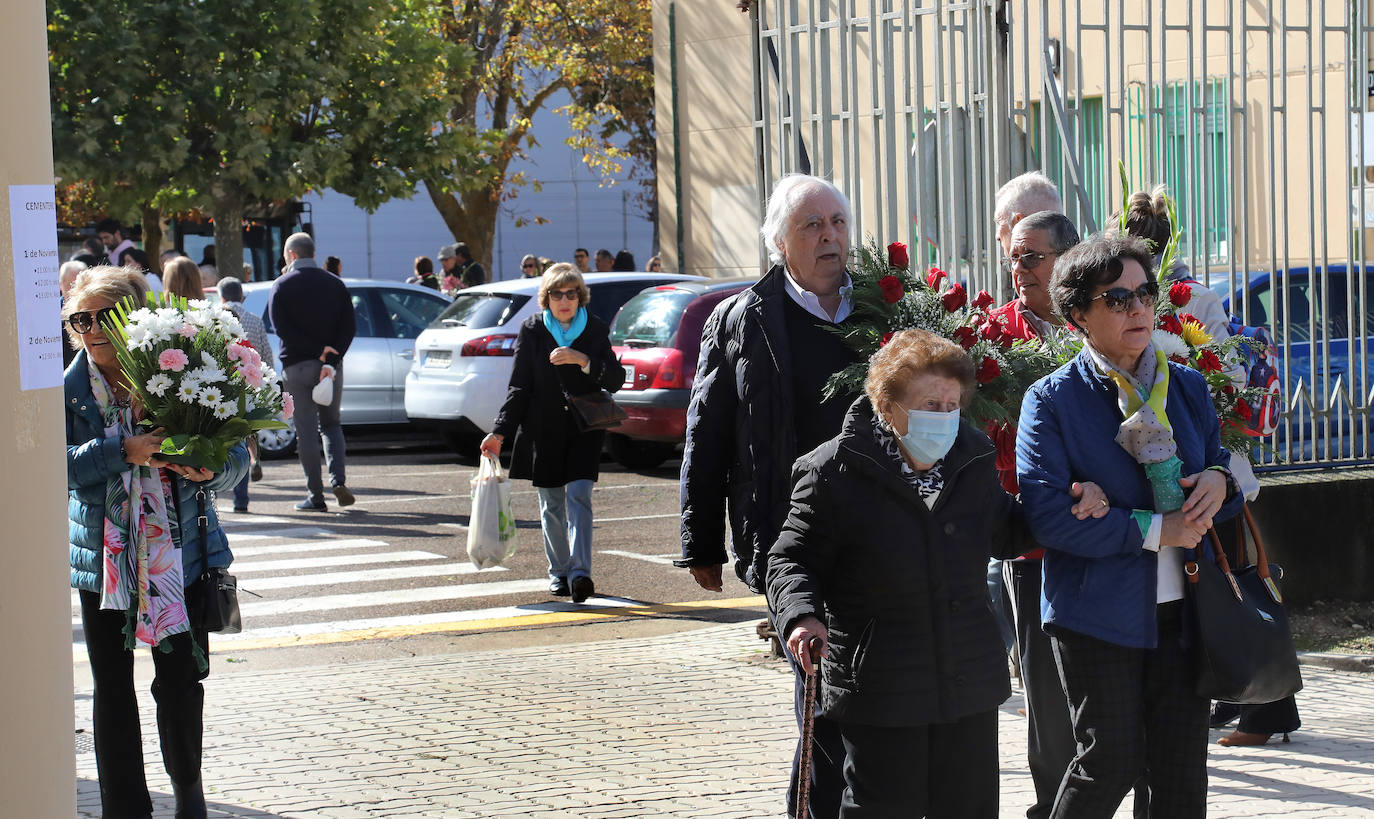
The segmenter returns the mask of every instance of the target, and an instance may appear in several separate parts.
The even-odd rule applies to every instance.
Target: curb
[[[1297,655],[1299,664],[1326,668],[1341,671],[1368,673],[1374,673],[1374,657],[1351,654],[1324,652],[1306,652],[1298,651]]]

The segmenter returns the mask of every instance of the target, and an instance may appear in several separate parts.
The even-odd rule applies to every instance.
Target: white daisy
[[[177,398],[183,402],[190,404],[195,402],[199,391],[199,385],[195,382],[184,380],[177,391]]]
[[[170,389],[173,383],[171,378],[166,373],[157,373],[149,379],[144,388],[151,394],[161,397]]]
[[[216,387],[211,386],[203,388],[198,395],[198,402],[203,406],[209,408],[213,408],[218,405],[223,401],[223,393]]]
[[[236,407],[231,403],[227,402],[223,402],[216,404],[213,408],[213,414],[216,419],[223,420],[227,419],[235,414]]]

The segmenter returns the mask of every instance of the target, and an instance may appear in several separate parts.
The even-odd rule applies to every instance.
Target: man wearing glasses
[[[575,249],[574,258],[575,266],[579,272],[584,274],[591,272],[590,267],[590,255],[588,249],[579,247]]]

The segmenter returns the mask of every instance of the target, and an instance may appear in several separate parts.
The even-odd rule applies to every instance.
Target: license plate
[[[622,387],[624,389],[631,389],[635,387],[636,374],[636,370],[634,366],[630,365],[625,367],[626,373],[626,377]]]
[[[427,351],[423,366],[426,368],[447,368],[451,362],[451,351],[446,350]]]

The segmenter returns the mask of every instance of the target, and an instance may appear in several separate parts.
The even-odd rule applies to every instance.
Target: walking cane
[[[818,683],[818,666],[822,644],[821,638],[812,636],[807,642],[806,647],[811,659],[812,669],[805,677],[803,702],[803,720],[801,730],[801,743],[798,767],[797,819],[808,819],[812,750],[814,727],[814,715]]]

